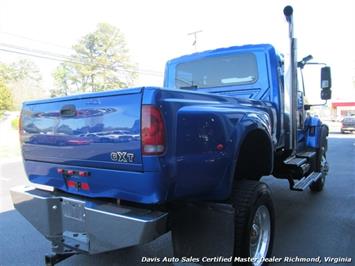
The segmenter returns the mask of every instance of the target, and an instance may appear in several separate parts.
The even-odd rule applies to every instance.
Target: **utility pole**
[[[187,34],[190,36],[191,34],[194,38],[194,41],[192,45],[196,48],[194,49],[197,50],[197,34],[202,32],[202,30],[197,30],[199,31],[195,31]]]

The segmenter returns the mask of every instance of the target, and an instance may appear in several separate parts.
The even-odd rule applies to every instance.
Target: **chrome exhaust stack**
[[[288,22],[289,28],[290,52],[290,66],[289,64],[290,72],[289,79],[285,81],[285,87],[289,88],[291,97],[290,106],[291,113],[290,126],[289,143],[289,147],[292,151],[292,154],[295,154],[297,145],[297,96],[298,98],[297,92],[298,88],[297,73],[297,40],[294,36],[293,10],[292,6],[286,6],[283,11],[287,22]]]

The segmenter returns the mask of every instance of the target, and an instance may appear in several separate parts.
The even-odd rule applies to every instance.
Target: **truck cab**
[[[270,119],[273,119],[273,144],[277,147],[283,146],[285,133],[282,127],[285,113],[289,113],[289,110],[285,110],[285,89],[283,83],[284,78],[283,73],[284,63],[282,57],[277,53],[272,45],[268,44],[237,46],[212,50],[184,56],[168,61],[166,67],[165,74],[164,87],[172,89],[179,89],[196,91],[204,93],[227,96],[239,99],[247,99],[254,103],[263,104],[269,107],[272,111]]]

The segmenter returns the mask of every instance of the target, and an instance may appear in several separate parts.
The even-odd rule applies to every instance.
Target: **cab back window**
[[[250,53],[244,53],[244,54],[216,56],[201,59],[194,61],[179,64],[176,69],[175,83],[177,88],[184,89],[205,88],[227,86],[241,85],[255,83],[258,77],[257,63],[255,55]]]

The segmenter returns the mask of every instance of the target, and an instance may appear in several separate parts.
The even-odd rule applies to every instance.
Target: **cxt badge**
[[[116,161],[122,163],[133,163],[134,161],[134,155],[133,153],[123,152],[112,152],[111,155],[111,159],[112,161]]]

